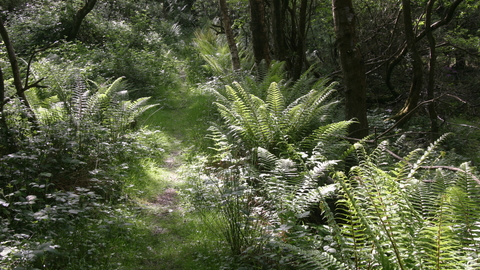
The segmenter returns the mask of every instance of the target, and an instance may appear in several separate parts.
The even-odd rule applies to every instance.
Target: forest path
[[[144,125],[161,131],[162,136],[161,141],[164,152],[162,161],[153,168],[149,168],[150,180],[156,182],[153,186],[155,191],[147,191],[150,195],[148,201],[144,202],[147,214],[144,219],[149,229],[148,235],[150,239],[147,249],[148,253],[143,255],[144,259],[138,269],[173,269],[219,269],[217,254],[205,256],[214,250],[212,237],[205,232],[205,227],[199,215],[183,207],[183,201],[180,195],[186,184],[185,175],[185,168],[202,153],[201,149],[208,125],[208,121],[204,119],[205,106],[211,106],[211,103],[199,97],[194,99],[190,98],[179,106],[172,106],[158,110],[149,116]]]

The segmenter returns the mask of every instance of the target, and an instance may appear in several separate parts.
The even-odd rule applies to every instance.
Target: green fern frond
[[[336,220],[340,222],[340,235],[336,238],[349,254],[356,269],[370,268],[374,265],[382,266],[374,269],[473,269],[480,264],[478,257],[479,252],[480,228],[480,189],[473,171],[466,163],[458,169],[446,171],[441,167],[432,171],[428,170],[436,167],[425,166],[436,146],[444,137],[434,144],[426,150],[414,150],[405,159],[392,166],[382,166],[388,144],[382,142],[374,151],[369,151],[361,144],[354,144],[356,155],[359,161],[358,165],[352,168],[349,177],[337,172],[335,179],[338,185],[340,198],[338,206],[343,210]]]
[[[109,96],[113,95],[113,94],[118,92],[125,87],[124,82],[124,78],[126,77],[120,77],[115,80],[107,87],[100,87],[98,90],[99,93],[102,94]]]
[[[214,145],[212,148],[217,154],[215,157],[216,161],[220,161],[227,160],[231,159],[231,151],[233,147],[233,145],[229,143],[229,139],[227,137],[224,132],[221,131],[219,127],[215,126],[211,126],[208,130],[210,134],[206,136],[213,141]]]
[[[285,108],[284,98],[280,91],[277,83],[273,82],[272,82],[269,88],[268,87],[266,102],[268,110],[275,120],[276,119],[281,119],[283,112]]]
[[[424,163],[434,150],[435,149],[436,149],[441,142],[444,141],[449,134],[448,133],[441,136],[435,142],[431,144],[430,145],[424,153],[413,165],[407,177],[409,178],[413,176],[416,172]]]
[[[339,200],[338,205],[345,207],[346,212],[342,215],[341,219],[345,222],[354,221],[361,224],[362,228],[357,234],[357,232],[351,233],[348,229],[346,235],[342,225],[340,234],[336,234],[336,239],[343,250],[349,250],[354,253],[355,263],[356,265],[363,264],[368,255],[364,253],[356,253],[364,250],[360,249],[354,250],[349,249],[348,246],[359,241],[368,241],[375,249],[377,256],[383,256],[386,254],[379,238],[376,237],[377,233],[373,224],[378,218],[371,219],[370,216],[366,216],[362,209],[368,201],[362,202],[363,198],[360,197],[361,200],[357,200],[357,195],[355,193],[355,186],[358,184],[354,182],[352,183],[342,172],[338,172],[334,175],[336,180],[339,185],[340,191],[343,198]],[[367,251],[370,255],[373,252]],[[353,226],[358,228],[358,224]],[[359,239],[351,239],[355,237]]]
[[[222,117],[226,124],[232,132],[239,132],[239,136],[246,145],[246,149],[250,149],[258,147],[262,147],[277,154],[282,153],[288,155],[294,152],[291,143],[295,141],[301,141],[305,134],[312,130],[311,125],[315,123],[318,125],[320,119],[335,102],[326,102],[333,91],[328,85],[324,91],[319,91],[313,90],[308,94],[298,99],[293,103],[286,107],[284,98],[277,83],[272,82],[267,90],[267,94],[264,100],[250,93],[238,83],[234,81],[233,86],[225,86],[225,94],[215,93],[218,97],[216,105]]]
[[[285,93],[285,99],[289,102],[293,102],[297,97],[302,96],[308,93],[312,89],[318,90],[323,88],[326,83],[326,79],[320,79],[320,80],[313,76],[311,72],[314,67],[312,66],[301,75],[299,79],[293,82],[291,81],[287,82],[289,91]]]
[[[286,130],[285,133],[290,135],[293,137],[297,136],[302,133],[302,130],[311,123],[313,119],[328,111],[333,106],[337,103],[336,101],[324,104],[326,101],[334,91],[333,89],[328,89],[327,87],[326,91],[322,91],[312,90],[307,94],[297,99],[285,109],[284,117],[281,122]]]
[[[459,240],[465,252],[480,254],[480,187],[477,182],[473,179],[473,170],[468,163],[464,163],[459,167],[464,171],[458,173],[455,182],[455,186],[449,188],[446,193],[448,197],[452,212],[453,212],[452,216],[455,226],[452,227],[459,237]],[[478,264],[480,262],[480,258],[476,258]]]
[[[372,253],[373,249],[368,240],[368,237],[366,233],[366,229],[363,225],[359,217],[358,213],[355,213],[349,200],[341,199],[337,201],[337,207],[341,209],[346,209],[345,212],[341,212],[336,215],[337,223],[339,220],[341,225],[340,230],[340,234],[342,241],[342,252],[346,253],[347,257],[350,257],[353,262],[354,269],[359,269],[366,268],[368,262],[366,254]]]
[[[367,241],[376,249],[376,261],[389,265],[396,265],[401,269],[410,269],[414,266],[411,260],[413,254],[415,233],[421,226],[421,219],[410,202],[408,194],[396,180],[394,176],[378,167],[378,159],[382,158],[381,149],[384,149],[385,143],[369,154],[361,144],[355,144],[357,155],[360,161],[358,166],[352,168],[350,178],[338,177],[338,181],[341,185],[347,201],[344,205],[348,207],[350,213],[349,222],[360,222],[364,229]],[[351,240],[354,244],[357,240]],[[361,241],[365,240],[362,235]]]
[[[463,269],[464,262],[460,252],[460,243],[458,242],[452,229],[453,224],[451,218],[451,210],[448,203],[448,196],[445,194],[438,199],[438,207],[435,216],[427,222],[427,226],[424,227],[417,238],[420,242],[417,246],[421,248],[422,260],[423,266],[427,269]]]
[[[212,29],[207,28],[203,28],[205,29],[200,29],[195,32],[194,45],[198,51],[200,55],[205,61],[208,64],[204,65],[205,69],[211,72],[215,76],[223,76],[229,73],[231,69],[231,60],[228,45],[225,38],[221,35],[215,35]]]
[[[262,58],[261,62],[256,65],[255,64],[256,69],[257,73],[256,71],[257,76],[256,77],[257,81],[263,81],[268,75],[268,70],[269,68],[264,58],[263,60]]]
[[[76,84],[76,86],[73,91],[72,97],[71,106],[67,106],[67,110],[70,111],[74,121],[76,122],[82,118],[85,114],[88,114],[88,100],[90,93],[90,91],[86,90],[86,87],[84,82],[79,79],[77,79]],[[66,102],[65,105],[69,105]]]
[[[280,246],[289,251],[289,254],[293,254],[296,258],[295,259],[296,264],[294,265],[295,269],[310,269],[317,270],[315,269],[334,270],[344,270],[350,269],[347,265],[340,261],[331,254],[327,252],[323,251],[313,250],[312,249],[306,250],[293,245],[288,244],[284,243],[279,243]]]

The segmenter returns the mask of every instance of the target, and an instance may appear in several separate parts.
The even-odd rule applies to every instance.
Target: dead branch
[[[480,185],[480,180],[473,174],[467,172],[459,168],[450,166],[440,166],[436,165],[438,166],[419,166],[419,168],[424,169],[444,169],[448,170],[455,171],[467,174],[475,181]],[[393,157],[404,162],[410,166],[412,167],[414,166],[403,158],[399,156],[392,151],[383,146],[381,146],[384,151],[385,151]]]

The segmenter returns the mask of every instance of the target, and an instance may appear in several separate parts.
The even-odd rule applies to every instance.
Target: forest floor
[[[141,202],[146,210],[142,218],[148,230],[145,246],[140,248],[143,259],[135,265],[136,269],[154,270],[161,269],[178,270],[199,269],[219,269],[220,260],[218,252],[218,234],[206,227],[199,215],[186,206],[181,194],[186,184],[183,174],[191,159],[200,154],[195,152],[206,131],[206,122],[201,120],[202,114],[197,111],[199,107],[197,103],[202,101],[198,100],[190,104],[186,104],[172,108],[158,110],[148,118],[144,125],[154,130],[158,128],[164,135],[164,157],[162,163],[146,170],[150,176],[146,181],[151,181],[152,185],[147,184],[145,188],[156,189],[143,191],[149,195]]]

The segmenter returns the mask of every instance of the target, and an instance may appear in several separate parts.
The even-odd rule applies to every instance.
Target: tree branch
[[[0,15],[0,35],[4,42],[11,67],[14,80],[14,84],[16,91],[16,93],[23,104],[27,110],[26,117],[32,124],[35,129],[37,128],[37,124],[36,120],[35,115],[24,93],[26,89],[22,85],[22,83],[17,58],[13,46],[11,42],[7,31],[4,25],[3,20]]]
[[[41,48],[32,52],[32,53],[30,56],[27,66],[26,76],[24,90],[34,87],[31,85],[28,84],[30,72],[31,63],[33,60],[34,56],[38,53],[45,51],[48,49],[58,45],[59,44],[58,41],[55,41],[55,42],[43,48]],[[46,88],[47,87],[37,85],[36,87],[42,88]],[[37,82],[33,84],[36,84],[40,81],[37,81]]]
[[[414,112],[422,106],[431,102],[433,102],[446,95],[447,94],[443,94],[438,97],[428,100],[424,101],[420,103],[415,107],[411,110],[409,111],[400,119],[392,126],[375,138],[375,141],[382,137],[398,126],[401,125],[403,119],[408,117]]]
[[[393,58],[393,59],[388,65],[386,79],[386,83],[388,88],[392,91],[394,88],[390,81],[391,74],[396,65],[398,64],[408,51],[406,42],[397,52]],[[444,18],[434,23],[429,27],[432,32],[441,27],[448,24],[453,18],[453,16],[457,8],[464,0],[457,0],[453,3],[452,3],[448,9]],[[415,42],[419,42],[421,40],[427,35],[426,30],[424,30],[417,34],[415,38]]]
[[[424,169],[445,169],[453,171],[455,171],[467,174],[472,177],[473,180],[476,181],[480,186],[480,179],[479,179],[473,174],[467,172],[459,168],[450,166],[440,166],[436,165],[438,166],[419,166],[419,168]],[[393,157],[404,162],[412,167],[413,167],[413,165],[403,158],[399,156],[392,151],[383,146],[381,146],[384,151],[385,151]]]
[[[81,24],[83,20],[87,15],[94,7],[97,1],[98,0],[87,0],[84,6],[76,12],[73,22],[73,25],[67,37],[67,41],[74,41],[76,38],[80,29]]]

